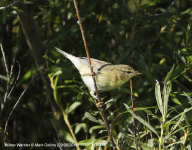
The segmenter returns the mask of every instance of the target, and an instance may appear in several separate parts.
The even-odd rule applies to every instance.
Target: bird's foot
[[[103,107],[103,102],[100,102],[95,105],[98,107]]]

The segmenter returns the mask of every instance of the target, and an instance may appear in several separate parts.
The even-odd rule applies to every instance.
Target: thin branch
[[[30,8],[31,10],[36,8],[40,5],[46,2],[46,0],[35,0],[34,2],[26,3],[24,4],[30,6]],[[6,9],[13,6],[17,7],[21,7],[19,6],[22,5],[21,0],[18,0],[9,5],[2,7],[0,7],[0,10]]]
[[[11,94],[13,90],[17,83],[18,79],[19,79],[21,70],[20,69],[20,65],[18,61],[17,64],[18,62],[19,71],[16,79],[13,86],[12,87],[7,97],[8,99]]]
[[[139,133],[139,129],[137,127],[137,132],[139,140],[140,148],[142,150],[141,142]]]
[[[56,132],[59,143],[61,143],[60,139],[59,138],[58,131],[52,119],[50,119],[54,128]],[[61,146],[59,146],[60,150],[63,150]]]
[[[8,8],[12,6],[18,6],[16,5],[20,4],[20,0],[17,1],[12,3],[12,4],[2,7],[0,7],[0,10]]]
[[[6,71],[8,80],[7,83],[7,89],[5,94],[3,103],[1,105],[1,111],[2,113],[2,108],[3,108],[5,103],[7,99],[8,92],[10,83],[10,76],[7,63],[6,60],[5,55],[2,44],[0,42],[0,45],[3,57]]]
[[[6,72],[7,73],[8,81],[10,80],[9,72],[8,67],[6,60],[5,55],[2,44],[0,43],[2,53],[5,66]]]
[[[19,51],[18,50],[19,42],[20,34],[19,34],[21,29],[19,25],[18,35],[17,44],[15,54],[13,60],[13,62],[11,66],[10,74],[10,78],[12,78],[13,71],[16,60],[17,55]],[[19,71],[16,79],[14,83],[14,84],[9,92],[8,97],[7,95],[7,99],[11,94],[20,76],[20,65],[18,61],[17,64],[18,62]]]
[[[77,15],[78,19],[78,23],[80,27],[81,32],[84,43],[84,45],[86,52],[88,60],[89,65],[91,72],[92,78],[93,76],[93,81],[95,89],[98,102],[98,103],[102,103],[101,102],[99,94],[96,83],[94,76],[93,68],[91,66],[90,56],[89,53],[85,37],[84,32],[82,25],[81,20],[78,9],[77,5],[76,0],[73,0]],[[112,134],[108,124],[106,114],[105,116],[103,105],[101,105],[100,108],[100,110],[102,114],[103,120],[104,118],[104,123],[107,129],[108,133],[108,135],[110,138],[111,143],[113,147],[113,150],[115,150],[116,149],[115,144],[113,140]]]
[[[19,40],[20,36],[21,26],[19,26],[18,33],[17,32],[18,36],[17,43],[15,54],[13,60],[13,62],[11,66],[10,75],[10,79],[12,77],[14,66],[18,52],[19,52],[18,48],[19,44]]]
[[[151,17],[155,17],[166,14],[176,2],[178,0],[174,0],[168,8],[167,10],[162,13],[157,14],[153,14],[153,15],[149,13],[141,7],[140,0],[138,0],[137,3],[138,3],[140,8],[144,13],[146,15],[150,16]]]
[[[21,94],[19,98],[15,104],[12,110],[9,115],[5,125],[4,134],[6,133],[8,123],[11,116],[13,112],[17,106],[24,94],[34,79],[36,78],[40,71],[33,77],[33,78],[29,83],[27,86]]]
[[[81,20],[78,9],[76,2],[76,0],[72,0],[74,1],[74,4],[76,11],[78,19],[78,23],[80,27],[81,32],[84,44],[84,45],[86,52],[88,60],[89,65],[91,72],[91,76],[92,74],[95,89],[97,97],[98,102],[100,103],[102,101],[100,99],[98,90],[96,85],[96,81],[95,81],[93,69],[91,65],[90,57],[89,52],[86,41],[83,28],[81,21]]]
[[[130,80],[130,85],[131,93],[131,97],[132,107],[131,107],[133,114],[134,112],[134,106],[133,97],[132,84],[132,80]],[[138,148],[136,140],[136,132],[135,121],[134,116],[133,118],[133,124],[134,134],[134,138],[135,140],[134,140],[136,148],[136,150],[138,150]]]
[[[0,115],[1,117],[1,113],[4,106],[4,102],[2,97],[0,92],[0,96],[1,106],[1,110]]]

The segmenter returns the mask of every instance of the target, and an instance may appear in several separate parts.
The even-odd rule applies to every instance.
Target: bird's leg
[[[91,96],[96,99],[97,99],[97,95],[96,97],[95,93],[96,95],[95,91],[90,91]],[[97,108],[98,107],[102,107],[103,106],[103,102],[102,101],[98,103],[96,103]]]
[[[81,74],[81,76],[93,76],[94,77],[96,73],[95,74],[94,70],[93,73],[91,73]],[[92,70],[93,70],[93,66],[92,65]]]
[[[95,76],[96,73],[94,72],[92,73],[81,74],[81,76]]]
[[[96,104],[97,107],[102,107],[103,106],[103,102],[102,101]]]

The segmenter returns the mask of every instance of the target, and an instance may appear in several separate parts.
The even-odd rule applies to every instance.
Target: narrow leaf
[[[75,129],[75,134],[79,133],[80,130],[83,129],[85,133],[86,131],[86,124],[84,123],[77,123]]]
[[[78,101],[77,103],[77,101],[73,103],[68,109],[66,113],[67,114],[71,113],[71,112],[77,108],[77,107],[81,105],[81,102]]]
[[[183,92],[186,96],[188,99],[190,104],[192,105],[192,98],[190,98],[183,90]]]
[[[168,109],[168,105],[169,95],[171,91],[172,87],[172,83],[168,84],[170,85],[166,85],[165,83],[164,88],[164,114],[167,114]]]
[[[74,143],[74,141],[72,137],[67,131],[63,130],[59,130],[58,136],[62,139],[64,138],[65,140],[71,143]]]
[[[171,75],[174,69],[174,64],[173,66],[169,72],[168,73],[165,79],[164,84],[166,84],[168,82]]]
[[[159,109],[163,116],[164,112],[163,109],[164,111],[163,104],[161,94],[159,82],[157,80],[157,83],[155,85],[155,93],[157,104]]]
[[[188,109],[185,109],[182,113],[178,114],[181,115],[181,116],[177,122],[177,124],[171,129],[169,134],[165,137],[164,136],[164,140],[166,140],[172,135],[175,130],[179,125],[185,116],[185,112],[186,113],[191,110],[192,110],[192,107]],[[178,116],[178,115],[177,114],[177,116]]]
[[[86,118],[94,122],[99,123],[99,121],[93,116],[88,112],[84,112],[86,113],[84,114]]]
[[[89,133],[92,134],[94,130],[102,129],[106,129],[105,126],[99,125],[95,126],[93,126],[89,129]]]
[[[180,101],[178,99],[175,94],[171,93],[170,95],[172,100],[174,101],[172,102],[175,102],[177,104],[182,105]]]
[[[101,138],[96,140],[95,138],[95,140],[91,139],[79,141],[78,144],[80,146],[90,146],[94,140],[94,143],[98,145],[105,146],[109,144],[110,143],[105,140],[100,140],[103,138],[107,138],[105,136]]]
[[[153,132],[159,137],[159,135],[153,127],[143,119],[139,116],[138,116],[134,113],[132,111],[129,106],[124,103],[124,104],[126,108],[132,115],[132,116],[144,125],[150,130]]]

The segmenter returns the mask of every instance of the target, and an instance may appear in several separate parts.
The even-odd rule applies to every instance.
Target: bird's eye
[[[127,71],[128,74],[132,72],[128,71]]]

